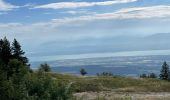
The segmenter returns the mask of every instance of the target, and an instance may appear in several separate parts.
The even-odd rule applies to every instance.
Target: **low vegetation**
[[[54,74],[49,73],[52,77],[57,79],[61,81],[65,81],[66,83],[70,82],[72,83],[72,87],[75,93],[76,92],[83,92],[94,91],[92,92],[107,91],[124,92],[170,92],[170,82],[168,81],[164,81],[159,79],[153,78],[139,78],[123,77],[119,76],[105,77],[85,77],[75,76],[60,74]]]
[[[144,74],[140,75],[140,78],[157,78],[157,75],[155,73],[151,73],[149,74]]]

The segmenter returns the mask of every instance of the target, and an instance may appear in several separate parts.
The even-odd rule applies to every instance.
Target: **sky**
[[[58,54],[63,55],[72,54],[76,54],[106,52],[115,52],[120,50],[123,51],[133,50],[133,48],[129,50],[128,46],[127,41],[135,38],[144,37],[159,33],[170,33],[170,0],[0,0],[0,38],[6,37],[5,36],[11,40],[14,38],[18,39],[29,56],[34,56]],[[134,46],[134,50],[143,50],[143,49]],[[155,50],[154,46],[153,48],[147,48],[147,50]],[[122,38],[128,40],[122,43]],[[124,46],[120,47],[122,44],[127,46],[126,49]],[[115,49],[111,48],[113,45]]]

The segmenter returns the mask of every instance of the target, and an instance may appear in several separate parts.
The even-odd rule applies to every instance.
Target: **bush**
[[[30,77],[30,80],[28,86],[28,90],[29,90],[28,92],[30,96],[36,98],[35,100],[43,100],[41,99],[46,100],[67,100],[72,97],[72,93],[70,85],[59,81],[54,80],[46,74],[44,73],[39,72],[41,73],[36,73],[35,76]]]
[[[39,70],[40,71],[46,72],[50,72],[51,70],[50,66],[46,63],[42,64],[41,63]]]
[[[151,73],[147,76],[150,78],[157,78],[157,75],[155,73]]]
[[[114,75],[110,72],[105,72],[101,73],[97,73],[97,76],[112,76]]]
[[[146,75],[148,74],[144,74],[140,75],[140,78],[157,78],[157,75],[154,73],[149,73],[151,74]]]
[[[142,74],[141,73],[140,78],[147,78],[147,75],[146,74]]]
[[[80,71],[80,74],[83,76],[87,74],[87,73],[83,67]]]

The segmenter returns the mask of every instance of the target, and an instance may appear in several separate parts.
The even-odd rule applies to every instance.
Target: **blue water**
[[[156,51],[136,51],[132,53],[134,54],[130,54],[130,52],[109,53],[95,54],[89,55],[91,54],[85,54],[79,55],[73,56],[75,55],[64,56],[68,59],[59,58],[61,57],[53,56],[52,58],[48,57],[43,57],[47,59],[42,59],[41,57],[41,60],[37,59],[36,61],[31,62],[33,68],[36,69],[41,63],[46,62],[51,66],[52,70],[52,71],[61,73],[76,74],[76,75],[79,74],[79,70],[82,68],[84,68],[88,73],[88,75],[96,75],[96,73],[106,72],[110,72],[116,75],[134,76],[138,76],[141,74],[146,73],[156,73],[158,76],[163,62],[166,61],[167,61],[168,64],[170,64],[170,55],[167,55],[170,53],[169,50],[158,50]],[[40,61],[43,60],[45,61]]]

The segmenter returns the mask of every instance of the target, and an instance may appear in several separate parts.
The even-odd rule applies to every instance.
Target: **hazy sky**
[[[24,45],[24,49],[30,53],[37,52],[38,50],[37,48],[53,43],[55,43],[54,48],[47,48],[49,47],[40,48],[46,50],[55,49],[51,51],[54,51],[58,48],[62,48],[61,50],[68,48],[74,50],[76,45],[89,47],[92,42],[89,45],[88,42],[94,39],[105,39],[121,35],[122,36],[144,36],[157,33],[170,33],[170,0],[0,0],[0,36],[2,37],[6,36],[11,39],[16,38]],[[87,43],[81,42],[86,40]],[[95,45],[96,40],[93,44]]]

